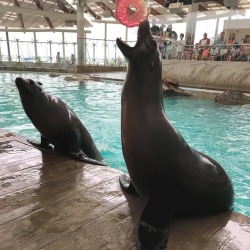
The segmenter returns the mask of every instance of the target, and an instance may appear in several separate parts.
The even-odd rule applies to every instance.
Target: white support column
[[[7,44],[8,56],[8,61],[11,62],[12,61],[11,56],[10,49],[9,38],[8,31],[6,31],[6,40]]]
[[[187,20],[186,32],[185,36],[187,40],[188,37],[191,37],[192,43],[194,43],[194,39],[196,27],[197,16],[198,6],[200,4],[196,3],[191,4],[188,9]]]
[[[63,62],[65,62],[65,35],[63,31],[62,34],[62,39],[63,53]]]
[[[219,23],[219,19],[217,16],[216,21],[216,26],[214,36],[214,43],[217,39],[218,27]]]
[[[106,65],[107,61],[107,23],[105,23],[105,27],[104,42],[104,65]]]
[[[37,32],[33,32],[34,42],[34,46],[35,56],[35,60],[37,64],[38,61],[37,47],[36,33]]]
[[[78,66],[83,66],[84,58],[84,14],[83,9],[79,3],[75,6],[77,6],[77,39],[78,57]]]

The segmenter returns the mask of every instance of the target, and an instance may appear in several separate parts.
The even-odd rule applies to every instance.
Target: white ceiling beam
[[[71,14],[63,13],[48,11],[32,9],[24,8],[13,6],[5,6],[1,5],[0,12],[12,12],[22,14],[37,16],[50,17],[59,18],[59,19],[76,21],[77,19],[77,18],[76,14]]]

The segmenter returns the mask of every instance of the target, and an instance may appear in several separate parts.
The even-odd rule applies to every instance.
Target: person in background
[[[56,63],[61,63],[61,61],[60,52],[57,52],[56,59]]]
[[[193,51],[191,59],[193,60],[197,60],[200,59],[200,52],[199,43],[196,43],[194,48]]]
[[[206,31],[203,35],[203,40],[202,38],[199,42],[201,53],[206,47],[206,46],[210,45],[210,40],[207,36],[207,35]]]
[[[203,50],[200,57],[201,60],[208,60],[209,58],[209,46],[206,46]]]
[[[240,56],[236,59],[239,61],[246,61],[250,60],[250,36],[248,36],[245,44],[247,45],[241,45],[240,50]]]
[[[242,44],[247,43],[247,39],[250,35],[246,34],[248,35],[244,35],[246,36],[240,40],[239,44]]]
[[[226,42],[227,48],[227,52],[225,56],[226,59],[229,55],[231,51],[232,47],[232,45],[236,43],[235,34],[236,33],[230,33],[228,40]]]
[[[239,44],[235,43],[232,47],[229,55],[226,59],[226,60],[233,61],[237,60],[240,55],[240,48]]]
[[[226,44],[225,36],[225,32],[223,30],[220,34],[220,37],[216,40],[216,44],[219,50],[220,53],[220,51],[223,45],[224,47]]]
[[[180,35],[180,40],[177,41],[177,46],[176,50],[177,54],[177,58],[178,60],[182,59],[183,54],[184,50],[185,41],[184,40],[184,35],[182,32]]]
[[[155,25],[153,25],[150,29],[153,36],[155,36],[153,35],[157,36],[160,30],[159,26]]]
[[[163,58],[165,58],[170,59],[171,51],[172,47],[171,42],[172,29],[172,25],[170,23],[167,27],[167,28],[164,33],[163,40],[164,38],[164,53]]]
[[[225,58],[226,52],[227,54],[227,50],[226,46],[222,46],[220,51],[219,54],[215,60],[216,61],[223,61]]]
[[[216,43],[213,43],[212,47],[210,48],[209,55],[209,59],[213,61],[213,60],[217,59],[216,58],[219,54],[219,49]]]
[[[75,55],[73,54],[71,54],[70,60],[70,64],[74,65],[75,63]]]
[[[191,37],[188,37],[186,41],[186,44],[184,48],[183,57],[184,60],[189,60],[191,59],[192,51],[192,41]]]
[[[163,28],[160,28],[158,35],[156,36],[156,40],[158,45],[159,51],[160,49],[161,56],[163,59],[164,47],[163,35],[164,31],[163,33]]]
[[[171,51],[171,57],[172,59],[176,59],[177,57],[177,42],[178,36],[176,32],[174,31],[172,31],[171,35],[170,39],[171,37],[172,43],[171,41],[172,46]]]

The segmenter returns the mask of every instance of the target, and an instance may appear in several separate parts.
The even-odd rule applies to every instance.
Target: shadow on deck
[[[63,156],[42,152],[26,142],[25,138],[13,134],[0,128],[0,182],[1,186],[0,193],[0,249],[79,249],[83,250],[106,249],[135,249],[135,226],[145,202],[142,198],[123,194],[118,183],[118,176],[122,173],[109,167],[97,166],[73,160]],[[177,218],[173,220],[169,241],[169,249],[199,250],[204,249],[220,249],[245,250],[250,249],[250,218],[233,212],[212,216],[196,218]]]

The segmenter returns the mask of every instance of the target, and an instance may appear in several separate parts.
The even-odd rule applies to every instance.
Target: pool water
[[[40,135],[27,117],[23,110],[19,95],[14,83],[16,77],[20,76],[42,82],[44,90],[49,94],[57,96],[67,103],[78,116],[89,131],[92,136],[106,163],[112,167],[127,172],[122,153],[120,134],[120,114],[121,106],[120,104],[122,85],[121,83],[110,83],[89,81],[84,84],[79,84],[75,82],[65,82],[62,76],[55,78],[51,78],[46,74],[16,73],[0,73],[0,127],[32,139],[39,141]],[[164,98],[164,102],[166,114],[173,124],[180,132],[185,139],[193,148],[206,154],[218,161],[225,169],[233,181],[236,195],[235,207],[235,211],[250,216],[250,105],[236,106],[219,105],[213,101],[204,99],[172,98]]]

